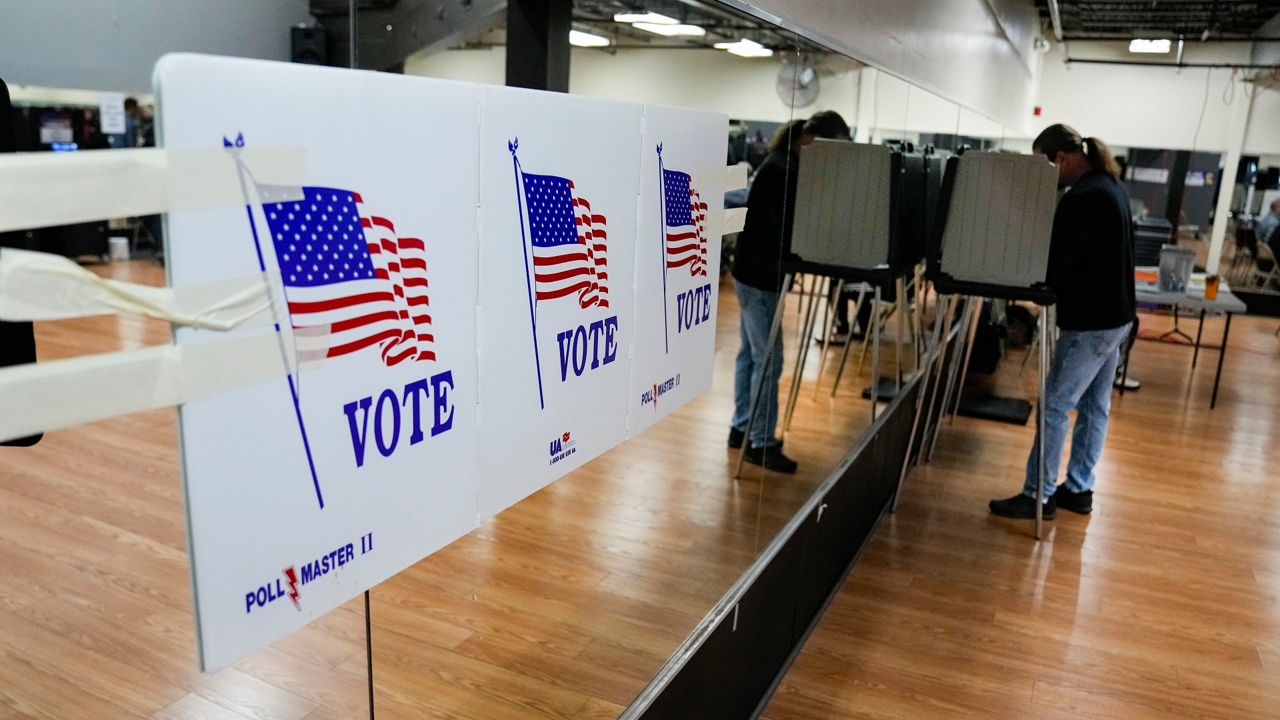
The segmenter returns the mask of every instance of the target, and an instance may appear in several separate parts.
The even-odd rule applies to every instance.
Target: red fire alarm
[[[1033,115],[1037,117],[1041,116],[1042,112],[1042,107],[1038,105],[1033,108]]]

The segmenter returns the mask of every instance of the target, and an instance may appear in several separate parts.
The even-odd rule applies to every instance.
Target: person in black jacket
[[[36,361],[36,349],[32,322],[10,322],[0,321],[0,367],[32,363]],[[16,152],[16,140],[14,136],[14,122],[10,97],[6,83],[0,77],[0,153]],[[24,248],[25,244],[22,234],[18,232],[0,233],[0,247]],[[0,443],[0,445],[31,445],[40,439],[41,435],[36,435]],[[0,408],[0,412],[18,412],[19,408]]]
[[[792,218],[794,213],[799,150],[816,138],[849,139],[849,127],[835,111],[821,111],[803,123],[794,121],[782,127],[770,142],[770,152],[758,169],[749,192],[744,229],[738,237],[732,273],[739,303],[741,344],[735,363],[735,403],[728,443],[730,447],[741,447],[745,439],[750,443],[744,458],[749,462],[783,473],[794,473],[798,464],[781,452],[782,441],[773,434],[778,417],[777,397],[782,358],[781,335],[779,331],[767,370],[764,363],[772,321],[782,290],[781,261],[790,254]],[[764,394],[749,439],[743,437],[751,413],[752,390],[759,385],[762,372],[767,372],[762,390]]]
[[[1034,518],[1040,442],[1044,443],[1045,520],[1054,518],[1058,507],[1084,514],[1091,512],[1095,468],[1102,451],[1108,425],[1111,390],[1121,350],[1136,316],[1133,252],[1129,198],[1119,178],[1119,167],[1106,145],[1095,138],[1083,138],[1073,128],[1055,124],[1038,135],[1032,146],[1058,168],[1060,186],[1069,188],[1060,200],[1055,212],[1046,281],[1056,294],[1058,327],[1061,332],[1041,407],[1044,414],[1044,437],[1038,437],[1028,459],[1023,492],[1008,499],[990,501],[990,512],[1005,517]],[[1065,485],[1056,487],[1061,458],[1073,408],[1077,413]]]

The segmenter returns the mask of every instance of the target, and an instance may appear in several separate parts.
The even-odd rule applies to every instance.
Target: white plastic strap
[[[267,275],[259,274],[198,286],[181,288],[156,287],[102,278],[66,258],[46,253],[7,249],[0,251],[0,320],[21,321],[53,320],[123,312],[134,313],[165,320],[175,324],[218,330],[270,323],[274,321]]]
[[[259,184],[301,187],[305,174],[305,155],[302,146],[251,148],[220,148],[177,150],[149,148],[101,150],[70,153],[24,153],[0,155],[0,232],[121,217],[142,216],[178,210],[244,205],[238,160]]]
[[[152,347],[138,350],[22,365],[0,369],[0,441],[126,414],[204,399],[235,388],[258,384],[287,374],[278,333],[268,331],[246,336],[218,337],[210,342]]]
[[[739,232],[745,227],[745,220],[747,213],[747,208],[743,207],[737,208],[727,208],[724,212],[724,222],[723,233],[727,234]]]
[[[741,189],[747,187],[749,165],[746,163],[740,163],[726,167],[725,183],[724,187],[726,191]]]

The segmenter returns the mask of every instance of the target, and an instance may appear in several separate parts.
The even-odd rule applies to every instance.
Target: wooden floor
[[[1042,544],[1029,539],[1030,522],[999,520],[986,513],[986,500],[1016,493],[1034,430],[962,419],[944,428],[933,463],[911,474],[897,515],[887,518],[769,705],[763,718],[1280,718],[1280,483],[1275,474],[1280,465],[1280,341],[1273,336],[1280,319],[1238,318],[1233,323],[1217,410],[1208,410],[1217,352],[1203,353],[1193,374],[1190,349],[1144,340],[1134,349],[1132,373],[1144,382],[1142,391],[1116,398],[1091,517],[1059,511]],[[1143,314],[1143,330],[1169,330],[1173,318]],[[1218,343],[1221,321],[1208,322],[1204,338]]]
[[[1029,540],[1026,524],[988,519],[984,500],[1014,491],[1031,430],[963,419],[945,429],[932,465],[912,475],[899,514],[882,525],[851,579],[767,710],[767,718],[922,717],[1273,717],[1280,688],[1280,527],[1272,518],[1280,497],[1266,471],[1277,466],[1275,320],[1237,319],[1217,411],[1206,410],[1215,354],[1208,353],[1192,377],[1189,349],[1144,342],[1135,353],[1134,370],[1146,387],[1117,402],[1094,517],[1060,517],[1043,545]],[[794,478],[753,469],[735,482],[724,445],[737,340],[736,304],[727,284],[721,294],[716,383],[713,390],[658,426],[556,483],[372,591],[376,704],[380,718],[613,718],[629,702],[867,425],[868,409],[849,381],[834,402],[806,385],[787,448],[803,465]],[[221,673],[201,675],[196,669],[173,411],[165,409],[50,433],[37,448],[0,451],[0,718],[359,718],[367,708],[363,606],[356,601]],[[168,342],[166,325],[136,318],[96,318],[38,325],[41,358],[48,359]],[[97,267],[101,273],[153,284],[163,279],[154,264],[136,262]],[[1024,385],[1015,370],[1000,379],[1006,388]]]
[[[729,283],[722,288],[715,388],[669,419],[497,517],[469,535],[372,591],[372,613],[377,715],[381,718],[612,718],[618,715],[827,473],[869,421],[869,406],[852,395],[862,384],[847,382],[836,402],[807,386],[787,448],[803,464],[798,476],[777,476],[748,465],[741,480],[733,481],[725,444],[732,397],[732,361],[738,345],[736,303]],[[364,609],[359,600],[222,672],[206,676],[197,672],[173,411],[163,409],[50,433],[36,448],[0,450],[0,637],[0,718],[356,718],[367,709]],[[37,324],[39,355],[45,360],[169,342],[167,325],[146,319],[107,317]],[[159,267],[141,261],[94,267],[101,274],[153,284],[164,282]]]

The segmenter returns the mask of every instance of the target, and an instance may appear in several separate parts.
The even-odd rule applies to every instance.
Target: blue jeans
[[[1098,331],[1062,331],[1054,360],[1047,379],[1046,396],[1043,403],[1045,456],[1044,462],[1045,498],[1051,497],[1055,491],[1062,453],[1070,422],[1068,414],[1073,409],[1077,411],[1066,482],[1067,490],[1077,493],[1092,490],[1095,482],[1094,469],[1101,455],[1107,429],[1112,388],[1122,346],[1128,337],[1131,323],[1120,327]],[[1036,469],[1041,439],[1038,435],[1027,462],[1023,494],[1035,498],[1038,480]]]
[[[734,284],[740,311],[740,348],[735,360],[733,428],[744,430],[751,415],[752,392],[759,384],[764,364],[771,325],[780,297],[779,293],[761,290],[734,280]],[[757,412],[749,439],[750,445],[756,447],[777,445],[781,442],[773,435],[778,418],[778,388],[782,362],[782,334],[779,330],[763,388],[764,399]]]

